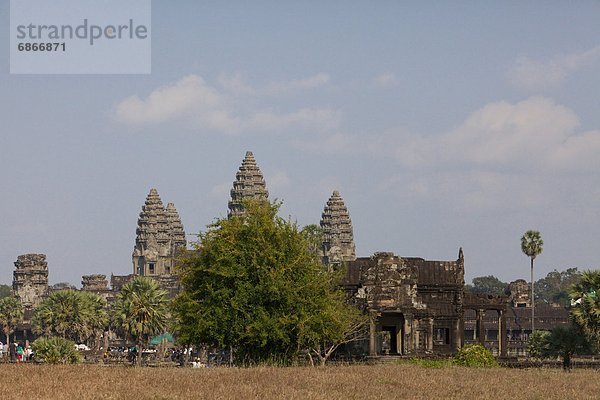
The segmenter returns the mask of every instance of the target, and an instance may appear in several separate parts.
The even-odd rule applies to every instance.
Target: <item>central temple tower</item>
[[[233,187],[230,192],[231,198],[228,204],[228,217],[244,215],[243,200],[247,198],[260,199],[268,200],[268,193],[262,173],[257,165],[252,152],[248,151],[236,175],[236,179],[233,183]]]

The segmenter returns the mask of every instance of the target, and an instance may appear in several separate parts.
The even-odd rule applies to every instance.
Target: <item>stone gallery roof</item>
[[[261,171],[257,165],[252,152],[248,151],[238,171],[230,193],[231,198],[228,204],[228,216],[238,216],[243,214],[244,210],[242,202],[245,198],[262,199],[268,199],[268,192],[266,188],[266,184]]]

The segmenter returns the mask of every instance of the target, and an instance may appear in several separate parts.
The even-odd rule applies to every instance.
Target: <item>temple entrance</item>
[[[398,354],[398,346],[397,344],[398,340],[397,335],[397,331],[395,326],[382,326],[382,352],[385,353],[395,355],[393,354]]]
[[[378,324],[378,328],[380,339],[378,349],[378,353],[382,355],[400,355],[404,353],[404,316],[400,313],[384,313],[379,319]]]

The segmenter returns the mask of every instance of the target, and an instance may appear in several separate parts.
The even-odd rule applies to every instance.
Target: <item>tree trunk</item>
[[[14,361],[14,352],[12,351],[13,347],[10,342],[10,335],[8,334],[6,334],[6,342],[8,354],[8,359],[9,357],[10,361]]]
[[[138,342],[136,346],[137,351],[136,358],[136,365],[137,367],[141,367],[142,365],[142,343],[140,342]]]
[[[534,287],[534,259],[532,256],[531,261],[531,304],[532,312],[531,327],[531,331],[532,335],[535,330],[535,308]]]

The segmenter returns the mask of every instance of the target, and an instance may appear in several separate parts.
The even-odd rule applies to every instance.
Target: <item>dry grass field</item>
[[[569,374],[557,369],[471,369],[456,367],[433,369],[412,365],[363,365],[316,368],[301,367],[289,368],[260,367],[245,369],[230,368],[198,369],[110,367],[83,365],[73,366],[18,365],[2,364],[1,369],[0,399],[70,399],[74,400],[95,399],[391,399],[395,398],[432,399],[600,399],[600,370],[575,370]]]

